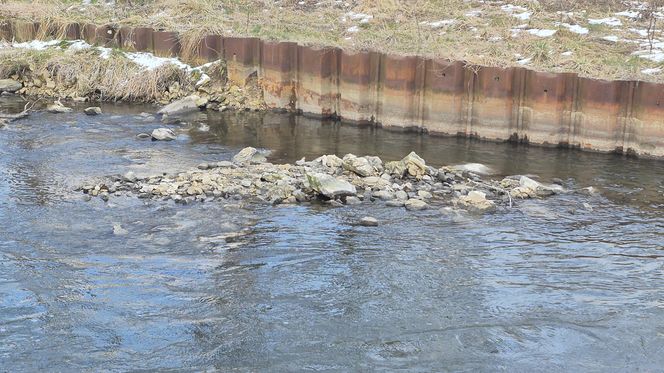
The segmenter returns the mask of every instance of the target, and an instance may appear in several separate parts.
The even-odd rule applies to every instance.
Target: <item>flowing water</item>
[[[153,142],[136,139],[136,135],[162,125],[156,120],[136,115],[155,108],[138,106],[105,106],[103,116],[36,114],[0,129],[0,371],[128,371],[132,370],[307,371],[659,371],[664,364],[664,162],[626,158],[610,155],[443,138],[332,123],[281,114],[235,113],[195,116],[186,124],[173,124],[180,134],[175,142]],[[480,161],[502,174],[536,174],[544,181],[561,177],[568,188],[596,187],[598,195],[566,194],[542,200],[520,201],[515,208],[481,216],[446,214],[434,209],[415,213],[374,203],[336,209],[316,205],[272,206],[244,202],[180,204],[123,197],[85,202],[75,188],[88,181],[131,170],[138,174],[179,171],[205,161],[227,160],[245,145],[272,149],[273,162],[288,162],[330,153],[378,154],[385,160],[397,159],[414,150],[434,166]],[[374,228],[355,225],[359,217],[373,215],[383,223]],[[22,103],[4,100],[3,109],[22,107]],[[127,231],[114,232],[115,224]]]

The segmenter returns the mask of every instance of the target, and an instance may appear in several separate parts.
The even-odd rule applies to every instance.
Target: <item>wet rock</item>
[[[395,197],[394,193],[384,190],[380,191],[377,191],[372,193],[372,197],[373,197],[377,199],[388,201],[386,200],[393,200]]]
[[[306,176],[310,186],[313,190],[323,195],[328,198],[333,198],[345,196],[354,196],[357,192],[355,187],[347,181],[338,179],[327,174],[319,173],[308,173]]]
[[[257,149],[252,147],[247,147],[243,149],[233,157],[233,162],[239,164],[250,163],[254,164],[266,162],[266,158],[264,154]]]
[[[56,114],[61,113],[68,113],[74,111],[70,108],[65,106],[59,102],[55,102],[54,104],[48,105],[46,110],[50,113]]]
[[[395,195],[396,198],[401,201],[405,201],[408,200],[408,194],[404,191],[400,190],[396,192]]]
[[[101,115],[102,113],[102,111],[100,107],[89,107],[83,110],[86,115],[92,116]]]
[[[348,196],[350,197],[346,197],[345,202],[348,205],[354,205],[361,204],[361,200],[358,198],[354,196]]]
[[[486,194],[480,191],[471,191],[465,196],[460,197],[459,202],[464,206],[477,211],[484,212],[489,211],[495,209],[495,202],[486,199]]]
[[[427,203],[421,200],[417,199],[408,199],[404,204],[405,208],[408,210],[413,211],[417,211],[426,209],[429,207]]]
[[[165,128],[158,128],[154,130],[153,130],[151,134],[151,137],[153,141],[171,141],[176,139],[176,137],[172,130]]]
[[[201,164],[197,165],[197,168],[201,170],[207,170],[211,168],[210,165],[211,164],[205,163],[200,163]]]
[[[377,219],[373,217],[367,216],[360,219],[360,225],[365,226],[374,227],[379,225],[379,223]]]
[[[157,112],[158,114],[170,116],[174,115],[185,114],[194,112],[198,111],[201,106],[205,106],[207,103],[207,99],[203,99],[196,95],[192,95],[173,102],[167,105]]]
[[[22,83],[11,79],[0,79],[0,92],[6,92],[13,93],[19,90],[23,87]]]
[[[405,201],[403,200],[390,200],[385,203],[386,206],[393,207],[404,207],[405,203]]]
[[[229,161],[220,161],[216,163],[216,167],[221,168],[234,168],[235,166],[235,164]]]
[[[135,136],[139,139],[150,139],[151,137],[151,135],[146,133],[140,133]]]

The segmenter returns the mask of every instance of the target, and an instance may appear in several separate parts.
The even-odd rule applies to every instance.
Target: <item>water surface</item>
[[[134,136],[162,125],[157,120],[137,115],[156,110],[148,106],[105,106],[103,116],[36,114],[0,129],[0,366],[2,371],[122,371],[148,369],[246,371],[355,371],[390,370],[423,371],[657,371],[664,365],[664,163],[607,155],[424,136],[325,122],[282,114],[234,113],[195,116],[183,124],[170,124],[180,135],[171,143],[141,141]],[[313,205],[275,207],[235,201],[186,205],[124,197],[86,202],[73,189],[85,182],[128,171],[144,174],[182,170],[204,161],[228,160],[244,145],[271,148],[274,163],[331,153],[374,154],[386,160],[399,159],[413,149],[434,166],[481,161],[502,174],[536,174],[544,181],[561,177],[568,188],[597,187],[599,195],[567,194],[540,201],[521,201],[516,208],[482,216],[443,214],[436,210],[413,213],[376,203],[336,209]],[[356,226],[357,220],[369,213],[383,222],[378,228]],[[119,224],[129,233],[114,235],[113,226]],[[23,106],[5,100],[4,108]]]

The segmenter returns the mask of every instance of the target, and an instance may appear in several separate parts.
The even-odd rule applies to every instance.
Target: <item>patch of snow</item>
[[[555,25],[557,26],[561,26],[567,28],[570,32],[575,33],[581,35],[585,35],[589,33],[589,29],[586,28],[579,25],[573,25],[566,23],[560,23],[556,22]]]
[[[563,56],[572,56],[573,54],[573,52],[571,51],[567,51],[560,54]]]
[[[348,27],[347,32],[353,33],[355,33],[359,32],[359,27],[357,26],[353,26],[349,28]]]
[[[532,57],[527,57],[529,58],[524,58],[517,61],[517,63],[521,65],[525,65],[529,64],[532,60]]]
[[[125,53],[125,56],[132,61],[140,66],[144,67],[147,70],[152,70],[164,65],[169,64],[173,64],[183,69],[192,69],[189,65],[182,63],[179,59],[175,58],[158,57],[151,53],[143,52],[134,52],[130,53]]]
[[[644,59],[645,59],[658,63],[664,62],[664,51],[660,50],[644,50],[640,51],[637,51],[633,53],[632,54]]]
[[[540,37],[550,37],[554,35],[557,31],[558,30],[544,29],[530,29],[526,31],[532,35],[534,35]]]
[[[424,21],[419,23],[422,25],[427,26],[431,28],[432,29],[437,29],[441,28],[445,26],[452,25],[456,23],[456,20],[452,19],[444,19],[446,20],[434,21]]]
[[[609,18],[597,19],[588,19],[589,24],[598,25],[619,26],[622,26],[622,22],[618,18],[612,17],[607,17]]]
[[[640,12],[636,11],[631,11],[627,10],[629,11],[618,12],[620,13],[615,13],[616,16],[621,16],[629,18],[639,18],[640,14]]]
[[[618,36],[613,35],[610,35],[602,37],[603,40],[606,40],[612,42],[618,42],[619,38]]]
[[[351,12],[346,13],[342,18],[342,22],[346,22],[348,20],[359,21],[361,24],[370,22],[373,18],[373,15],[366,14],[362,13],[356,13],[351,11]]]
[[[643,29],[639,29],[631,28],[628,30],[639,35],[640,36],[644,37],[648,37],[648,31]]]
[[[75,40],[69,45],[68,50],[74,51],[78,51],[88,49],[92,47],[91,45],[86,42],[82,40]]]
[[[648,68],[650,69],[645,69],[640,72],[647,75],[650,75],[657,74],[661,72],[661,68]]]
[[[472,10],[466,13],[465,14],[466,17],[480,17],[482,13],[481,10]]]
[[[57,45],[62,41],[56,40],[46,41],[34,40],[33,41],[20,43],[13,43],[11,47],[22,49],[40,50],[44,50],[48,48]]]

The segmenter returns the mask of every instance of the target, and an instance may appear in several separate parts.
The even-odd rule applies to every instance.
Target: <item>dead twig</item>
[[[27,102],[24,107],[23,111],[19,113],[15,114],[10,114],[0,113],[0,123],[6,123],[10,122],[27,117],[30,113],[34,107],[36,103],[42,99],[37,100],[32,102]]]

